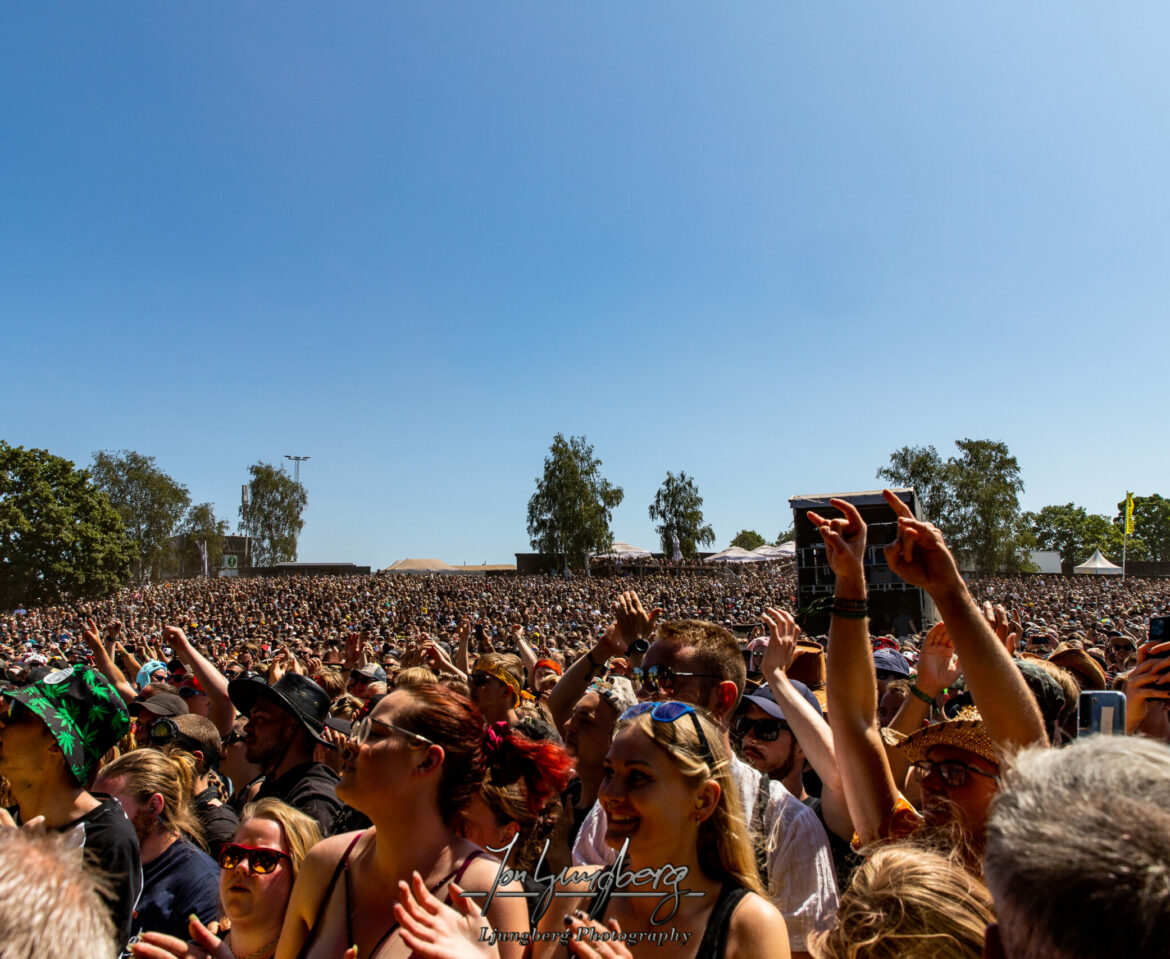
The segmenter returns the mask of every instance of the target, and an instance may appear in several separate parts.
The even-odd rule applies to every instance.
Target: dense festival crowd
[[[793,567],[778,563],[716,571],[666,567],[640,575],[559,577],[417,575],[176,581],[127,589],[105,602],[7,611],[0,617],[0,819],[0,955],[191,957],[599,956],[1021,957],[1165,956],[1170,920],[1170,643],[1148,640],[1149,624],[1170,609],[1170,580],[1029,576],[964,578],[937,530],[888,496],[899,532],[885,554],[891,570],[931,598],[938,622],[899,617],[892,635],[870,635],[864,567],[865,523],[847,502],[815,515],[836,580],[827,636],[802,632]],[[1085,735],[1077,720],[1083,693],[1119,694],[1103,700],[1124,712],[1124,735]]]

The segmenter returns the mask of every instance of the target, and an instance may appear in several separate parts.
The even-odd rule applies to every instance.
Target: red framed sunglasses
[[[275,849],[249,846],[236,843],[228,843],[221,848],[218,859],[218,864],[221,869],[230,870],[235,868],[246,859],[251,871],[259,875],[269,874],[275,870],[283,859],[291,861],[290,855]]]

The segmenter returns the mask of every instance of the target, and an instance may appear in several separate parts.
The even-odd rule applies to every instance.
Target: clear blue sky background
[[[945,456],[961,436],[1003,439],[1022,464],[1027,509],[1067,500],[1110,514],[1126,489],[1170,494],[1167,427],[1170,266],[1170,9],[1163,3],[670,3],[13,3],[0,6],[0,309],[6,349],[0,388],[0,437],[88,463],[94,449],[138,449],[233,521],[248,464],[303,453],[309,500],[300,558],[385,565],[406,555],[504,563],[526,548],[525,507],[554,433],[585,434],[626,498],[613,519],[617,538],[654,546],[647,507],[668,469],[695,476],[721,548],[744,526],[772,537],[790,521],[790,494],[873,488],[875,470],[902,444],[935,444]]]

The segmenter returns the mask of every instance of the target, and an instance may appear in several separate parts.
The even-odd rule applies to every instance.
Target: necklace
[[[240,956],[231,945],[231,930],[229,930],[222,941],[229,943],[228,944],[233,956],[237,959],[264,959],[269,956],[274,955],[276,946],[279,940],[279,935],[259,949],[245,956]]]

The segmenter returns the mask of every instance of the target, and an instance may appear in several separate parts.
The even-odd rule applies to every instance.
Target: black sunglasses
[[[924,780],[933,772],[937,772],[941,781],[946,787],[959,788],[966,784],[968,771],[992,779],[998,778],[995,774],[989,773],[977,767],[954,760],[937,762],[926,760],[921,760],[911,764],[914,771],[914,778],[920,782]]]
[[[283,859],[291,860],[288,854],[271,848],[246,846],[235,842],[222,846],[217,862],[221,869],[230,870],[235,868],[243,861],[247,860],[250,870],[259,875],[269,874],[275,870]]]
[[[675,679],[686,677],[720,678],[720,674],[697,672],[677,671],[666,665],[655,665],[647,668],[635,667],[632,671],[635,689],[649,688],[661,693],[672,693]]]
[[[767,717],[753,720],[742,715],[735,720],[735,732],[741,738],[747,736],[749,733],[762,742],[773,742],[777,740],[781,730],[791,730],[787,723],[777,719]]]
[[[221,738],[221,745],[225,749],[237,743],[244,741],[246,737],[242,732],[234,731]]]

